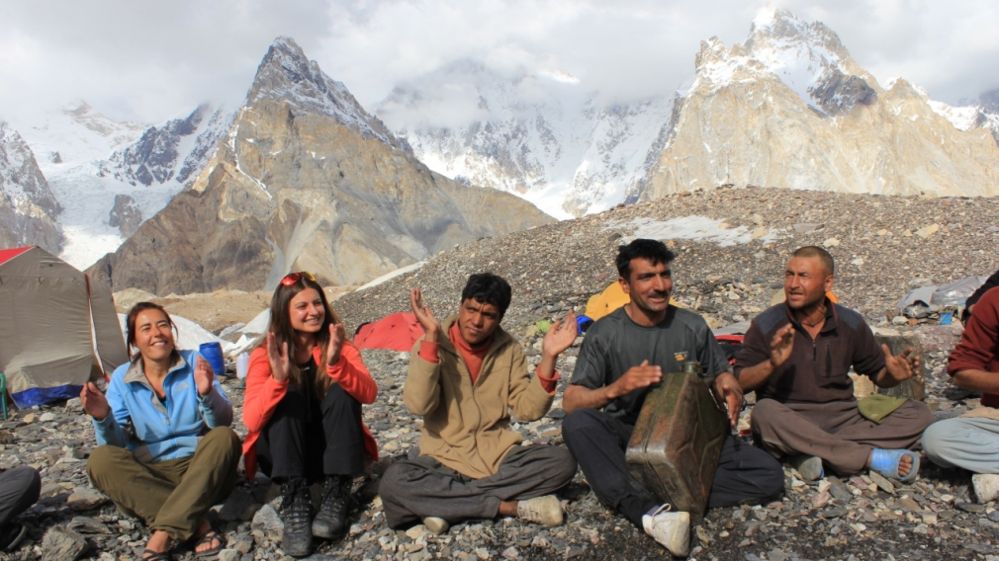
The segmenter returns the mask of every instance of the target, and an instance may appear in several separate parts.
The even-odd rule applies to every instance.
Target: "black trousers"
[[[0,473],[0,527],[6,526],[14,517],[27,509],[38,500],[41,486],[39,473],[33,468],[26,466],[19,466]]]
[[[316,399],[310,391],[304,391],[300,384],[289,384],[285,397],[279,403],[255,445],[260,470],[274,480],[279,481],[300,477],[315,481],[326,475],[357,475],[363,472],[364,462],[363,434],[361,426],[361,404],[338,385],[331,386],[322,400]]]
[[[625,460],[625,451],[634,427],[595,409],[580,409],[568,414],[563,421],[563,435],[566,445],[575,457],[589,484],[601,502],[621,513],[637,526],[642,528],[642,515],[663,502],[631,476]],[[730,435],[723,445],[708,501],[710,507],[760,503],[779,496],[784,486],[783,470],[779,462],[766,452]]]

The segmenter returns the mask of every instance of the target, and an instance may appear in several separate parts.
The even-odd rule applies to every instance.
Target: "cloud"
[[[475,60],[502,74],[570,75],[578,79],[580,88],[599,90],[607,100],[628,100],[677,89],[690,77],[700,41],[716,35],[727,44],[745,41],[755,12],[765,5],[783,6],[807,20],[821,20],[837,33],[856,60],[882,81],[899,75],[925,89],[932,97],[953,103],[999,85],[999,4],[983,0],[936,2],[929,0],[846,0],[833,7],[817,1],[702,0],[696,3],[649,0],[507,0],[422,0],[293,0],[277,3],[260,0],[177,1],[156,3],[107,0],[84,2],[66,0],[49,2],[0,2],[0,116],[47,109],[74,99],[86,99],[99,110],[119,118],[156,122],[186,114],[201,101],[240,101],[269,43],[279,35],[292,36],[329,75],[345,83],[365,107],[371,109],[397,86],[461,60]]]

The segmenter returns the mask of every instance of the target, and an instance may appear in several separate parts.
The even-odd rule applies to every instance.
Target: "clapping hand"
[[[424,339],[428,341],[437,341],[441,331],[441,327],[439,322],[435,317],[431,309],[423,302],[422,295],[420,288],[412,288],[410,295],[410,301],[412,312],[424,330],[425,334]]]
[[[87,382],[81,390],[80,397],[82,406],[84,411],[93,418],[99,421],[104,420],[111,411],[105,396],[93,382]]]
[[[577,334],[577,325],[575,313],[570,310],[565,317],[556,321],[545,334],[542,343],[542,353],[547,356],[556,357],[572,345],[576,338]]]
[[[210,392],[214,381],[214,374],[212,366],[202,356],[198,355],[196,361],[194,372],[194,378],[197,389],[199,395],[204,396]]]
[[[888,345],[882,343],[882,349],[885,361],[885,367],[891,377],[897,382],[901,382],[911,378],[920,366],[920,360],[918,354],[911,349],[906,349],[898,355],[893,355]]]
[[[329,342],[326,350],[327,362],[328,367],[336,364],[340,359],[343,342],[346,339],[345,330],[342,323],[331,323],[329,326]]]
[[[266,346],[272,377],[276,380],[280,382],[288,380],[290,373],[290,365],[288,343],[284,342],[279,345],[273,332],[269,332],[266,338]]]
[[[608,399],[612,400],[630,393],[635,390],[647,387],[662,381],[662,368],[658,365],[650,365],[646,358],[640,365],[629,368],[624,374],[608,387]]]
[[[770,343],[770,361],[773,368],[775,369],[781,366],[790,356],[793,349],[794,339],[794,329],[793,324],[789,323],[776,331]]]

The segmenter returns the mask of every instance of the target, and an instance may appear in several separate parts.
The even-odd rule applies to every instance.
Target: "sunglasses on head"
[[[291,286],[299,282],[303,277],[311,282],[316,283],[317,281],[315,275],[306,271],[302,271],[298,272],[291,272],[281,279],[280,284],[283,286]]]

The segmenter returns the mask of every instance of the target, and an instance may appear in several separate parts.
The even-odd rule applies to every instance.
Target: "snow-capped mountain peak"
[[[149,126],[135,143],[112,154],[104,170],[133,185],[145,185],[162,184],[172,180],[181,185],[186,185],[193,179],[192,175],[207,161],[232,119],[232,113],[223,108],[215,108],[203,103],[185,118],[171,120],[160,126]]]
[[[343,83],[333,80],[324,73],[315,61],[310,61],[295,41],[287,37],[278,37],[271,45],[258,68],[254,81],[247,95],[246,106],[265,99],[287,102],[294,107],[331,116],[341,123],[402,150],[407,150],[406,145],[395,138],[382,122],[365,111]]]
[[[553,216],[562,217],[600,211],[622,202],[637,180],[650,146],[659,138],[671,112],[671,97],[658,97],[623,103],[601,103],[598,93],[570,73],[549,68],[496,71],[476,60],[460,59],[399,86],[379,105],[378,114],[411,145],[417,157],[435,171],[464,182],[513,192],[537,205]]]
[[[763,73],[771,74],[796,93],[806,104],[829,115],[843,114],[858,103],[868,105],[875,101],[879,93],[876,81],[854,62],[836,34],[821,22],[804,22],[786,10],[767,8],[760,12],[752,25],[749,38],[744,44],[727,48],[716,38],[703,42],[696,61],[698,80],[710,82],[714,90],[725,87],[735,81],[754,81]]]
[[[18,132],[4,122],[0,120],[0,248],[32,244],[41,246],[51,251],[58,251],[62,247],[64,239],[55,222],[57,216],[63,209],[53,194],[35,159],[31,149]]]

